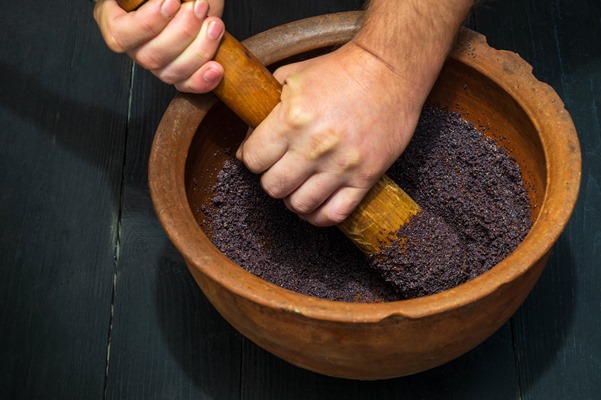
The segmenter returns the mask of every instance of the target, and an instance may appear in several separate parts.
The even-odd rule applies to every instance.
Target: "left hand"
[[[120,7],[116,0],[98,0],[94,9],[94,17],[109,48],[117,53],[125,53],[140,66],[150,71],[163,82],[174,85],[180,91],[199,93],[205,93],[214,89],[219,83],[223,75],[223,67],[212,59],[225,30],[224,22],[219,18],[223,8],[223,0],[205,0],[187,1],[182,3],[178,0],[150,0],[134,11],[128,13]]]
[[[274,75],[283,85],[281,101],[264,121],[247,137],[238,150],[237,155],[252,172],[262,174],[261,185],[271,197],[283,199],[289,209],[316,226],[329,226],[341,222],[353,211],[370,189],[407,147],[416,126],[426,93],[430,88],[430,82],[422,87],[419,81],[412,83],[413,76],[400,76],[381,60],[351,41],[334,52],[314,59],[279,68]]]

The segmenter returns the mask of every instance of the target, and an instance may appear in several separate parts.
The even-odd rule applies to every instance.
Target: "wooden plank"
[[[0,398],[102,398],[114,256],[118,258],[107,398],[399,398],[595,398],[601,387],[600,297],[599,246],[601,160],[599,156],[601,76],[598,2],[582,0],[571,2],[486,2],[472,20],[495,47],[515,50],[534,65],[535,74],[556,88],[573,117],[581,137],[584,160],[583,185],[580,200],[571,223],[557,246],[541,281],[515,318],[481,346],[455,361],[423,374],[380,382],[355,382],[321,376],[292,366],[263,351],[241,337],[219,317],[193,283],[178,254],[168,242],[154,218],[145,181],[148,149],[156,124],[173,92],[147,77],[135,82],[122,201],[120,187],[124,146],[129,68],[125,57],[112,56],[103,46],[91,17],[91,3],[37,4],[36,14],[19,5],[7,4],[0,15],[0,174],[0,266],[3,278],[0,284]],[[287,21],[287,13],[306,16],[318,13],[308,2],[269,2],[253,5],[253,17],[241,20],[239,38]],[[250,12],[250,2],[241,4],[235,11]],[[124,205],[121,229],[118,223],[120,201]],[[342,2],[329,2],[321,7],[343,7]],[[517,353],[514,361],[511,339],[513,333]],[[120,235],[119,252],[114,252]]]
[[[123,201],[120,230],[120,248],[116,282],[113,325],[111,330],[110,359],[108,368],[107,397],[113,399],[215,398],[220,399],[237,398],[239,389],[240,335],[231,328],[214,309],[202,294],[190,275],[181,257],[169,242],[155,216],[149,195],[147,180],[148,157],[153,136],[161,116],[175,93],[172,87],[165,86],[147,72],[137,69],[132,90],[131,109],[125,163]]]
[[[490,2],[478,14],[476,20],[479,29],[487,34],[488,40],[494,47],[514,50],[532,64],[535,76],[553,87],[563,100],[574,121],[580,138],[583,158],[583,171],[580,198],[570,223],[558,242],[542,277],[534,291],[514,318],[515,342],[522,395],[523,399],[585,399],[598,398],[601,388],[601,314],[598,309],[601,302],[601,271],[599,267],[601,256],[601,215],[599,208],[601,201],[601,188],[599,184],[601,169],[600,147],[601,127],[601,32],[600,28],[601,4],[597,1],[537,1]]]
[[[59,0],[46,3],[36,3],[35,10],[16,2],[5,2],[0,17],[0,183],[2,188],[0,196],[0,340],[0,399],[100,399],[103,395],[107,336],[108,332],[123,150],[128,86],[128,62],[100,51],[104,46],[91,15],[94,3]]]

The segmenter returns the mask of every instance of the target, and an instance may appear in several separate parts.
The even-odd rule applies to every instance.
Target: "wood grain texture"
[[[383,246],[388,246],[391,242],[390,238],[396,238],[396,232],[403,226],[410,223],[412,217],[416,215],[421,209],[410,197],[387,176],[385,175],[375,184],[355,210],[347,219],[338,225],[339,229],[359,248],[366,254],[377,254]]]
[[[5,3],[0,18],[0,253],[0,398],[7,399],[97,399],[103,396],[107,338],[109,326],[122,164],[130,61],[107,53],[91,15],[93,3],[61,0],[52,3],[36,4],[36,13],[21,5]]]
[[[572,219],[535,290],[512,321],[479,347],[450,364],[415,376],[378,382],[356,382],[325,377],[288,365],[239,336],[208,305],[185,270],[182,261],[166,241],[150,207],[145,180],[147,151],[158,119],[173,93],[142,74],[135,74],[132,96],[132,124],[126,126],[131,65],[124,56],[113,56],[102,43],[91,16],[93,2],[37,2],[35,12],[21,4],[6,2],[0,16],[0,274],[0,398],[97,399],[106,398],[295,399],[365,398],[386,399],[470,398],[527,399],[595,399],[601,391],[600,237],[601,171],[601,45],[598,0],[482,2],[471,19],[472,27],[485,34],[494,47],[516,51],[533,66],[536,77],[551,84],[565,102],[579,132],[583,153],[582,194]],[[289,0],[226,1],[225,19],[230,32],[240,39],[296,18],[359,7],[359,0]],[[112,331],[109,335],[112,282],[117,268]],[[111,342],[108,380],[104,380],[108,338]],[[122,202],[121,240],[117,243]],[[126,134],[128,148],[124,163]]]
[[[553,87],[563,100],[575,124],[581,144],[583,161],[583,176],[579,200],[570,223],[557,244],[544,274],[530,297],[513,319],[517,363],[523,399],[585,399],[598,397],[601,390],[601,289],[601,215],[599,207],[601,203],[601,157],[601,32],[600,28],[601,4],[597,1],[572,1],[491,2],[475,14],[476,28],[488,36],[489,43],[495,47],[513,49],[532,65],[535,76]]]
[[[281,85],[266,67],[262,65],[258,59],[235,38],[226,31],[213,60],[223,65],[225,70],[223,78],[212,92],[250,127],[255,128],[266,118],[280,101],[281,91]]]
[[[214,398],[237,398],[239,387],[240,336],[224,321],[203,296],[187,270],[181,257],[170,243],[155,217],[148,191],[147,174],[148,156],[156,127],[168,103],[175,93],[174,89],[159,82],[150,74],[137,68],[131,93],[131,106],[128,126],[123,185],[123,206],[120,221],[120,248],[115,285],[114,315],[110,339],[110,361],[108,365],[107,399],[164,399],[174,396],[179,399]]]

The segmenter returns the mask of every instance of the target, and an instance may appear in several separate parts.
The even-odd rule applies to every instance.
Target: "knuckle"
[[[259,173],[263,172],[261,168],[261,164],[258,157],[253,150],[245,146],[243,153],[242,160],[244,164],[251,172],[255,173]]]
[[[125,52],[127,48],[127,42],[123,40],[121,36],[115,34],[110,30],[103,35],[106,43],[109,49],[114,52],[120,54]]]
[[[357,173],[357,177],[358,185],[356,186],[363,187],[369,187],[372,185],[381,177],[382,173],[379,169],[375,168],[366,168]]]
[[[333,151],[335,147],[339,144],[341,140],[339,135],[338,135],[332,130],[327,130],[312,136],[308,139],[308,150],[307,159],[314,160]]]
[[[210,49],[205,48],[204,46],[199,46],[194,53],[194,55],[196,59],[196,63],[201,65],[212,59],[214,55],[213,51]]]
[[[216,84],[209,84],[202,79],[197,76],[198,75],[194,75],[188,79],[182,81],[178,81],[172,82],[177,90],[184,93],[193,93],[197,94],[206,93],[212,90]]]
[[[350,212],[346,213],[341,213],[335,212],[330,215],[330,219],[329,219],[333,225],[336,225],[341,223],[347,219],[350,214]]]
[[[199,35],[203,22],[198,19],[192,12],[181,12],[176,15],[176,20],[167,25],[166,29],[177,27],[176,31],[172,31],[176,38],[178,43],[189,45],[199,38]],[[150,30],[154,29],[153,25],[149,29]],[[157,35],[160,32],[156,32]],[[183,4],[189,4],[187,3],[182,3]]]
[[[163,82],[167,84],[174,84],[186,80],[187,76],[184,76],[184,72],[181,68],[176,65],[167,65],[166,67],[158,69],[158,68],[154,70],[155,75]]]
[[[363,164],[363,158],[358,150],[352,150],[350,149],[341,153],[335,158],[334,162],[336,170],[340,172],[347,172],[355,170]]]
[[[289,104],[286,108],[283,117],[286,125],[292,128],[300,128],[306,125],[312,121],[313,117],[313,111],[309,108],[302,105],[297,102],[293,102],[293,104]]]
[[[283,86],[281,98],[282,102],[282,113],[281,115],[284,123],[291,128],[299,128],[308,124],[314,120],[316,111],[314,105],[307,102],[306,96],[303,96],[303,85],[300,78],[295,74],[291,74],[285,78],[285,82]]]
[[[338,224],[342,222],[351,214],[354,209],[354,206],[350,204],[342,205],[337,207],[330,209],[327,215],[327,219],[333,224]]]
[[[283,198],[287,194],[285,188],[285,184],[279,179],[273,177],[269,179],[261,179],[261,185],[264,191],[272,198],[279,199]]]
[[[176,78],[176,75],[172,73],[165,71],[161,71],[156,74],[157,78],[158,78],[164,83],[171,85],[178,83],[180,80]]]
[[[100,1],[101,2],[97,2],[94,8],[93,15],[95,21],[99,28],[103,38],[108,48],[114,52],[118,53],[122,53],[126,50],[122,42],[116,35],[114,25],[110,19],[106,15],[104,11],[104,2]]]
[[[151,19],[141,19],[139,23],[140,23],[140,30],[142,33],[144,37],[152,38],[158,35],[161,31],[163,27],[162,25],[158,24],[157,24]]]
[[[175,89],[183,93],[189,93],[194,92],[186,82],[179,82],[174,84]]]
[[[142,66],[142,67],[151,71],[155,71],[160,69],[164,67],[166,63],[165,62],[158,53],[150,51],[141,51],[136,54],[135,60],[138,64]],[[163,79],[161,76],[160,78],[162,81]]]
[[[179,35],[181,35],[180,40],[183,42],[190,42],[196,38],[198,34],[200,29],[199,25],[195,24],[196,21],[192,21],[188,23],[184,23],[179,26]]]
[[[317,203],[315,199],[291,198],[289,202],[291,208],[293,212],[301,214],[306,214],[310,213],[315,210]]]

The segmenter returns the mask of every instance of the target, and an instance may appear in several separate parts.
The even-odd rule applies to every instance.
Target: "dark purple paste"
[[[400,229],[396,236],[399,238],[370,258],[370,265],[388,282],[407,298],[419,297],[439,292],[458,285],[468,280],[467,267],[467,260],[468,256],[462,236],[441,217],[428,210],[424,209],[412,218],[409,224]]]
[[[530,229],[530,204],[517,163],[503,150],[454,113],[434,107],[425,107],[413,139],[408,148],[387,173],[425,210],[399,231],[399,236],[408,240],[391,245],[378,256],[367,258],[337,228],[317,228],[301,220],[287,210],[281,202],[270,198],[260,189],[259,180],[234,158],[226,162],[214,188],[213,204],[205,208],[207,230],[212,233],[212,241],[226,255],[253,274],[282,287],[308,295],[337,301],[356,302],[391,301],[436,293],[460,284],[485,272],[515,249]]]

